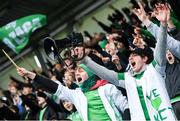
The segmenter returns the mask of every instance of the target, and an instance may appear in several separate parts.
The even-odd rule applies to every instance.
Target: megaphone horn
[[[58,60],[59,56],[58,50],[56,45],[55,40],[49,37],[45,37],[47,38],[44,38],[43,42],[44,40],[44,49],[47,56],[54,61],[60,60],[59,59]]]

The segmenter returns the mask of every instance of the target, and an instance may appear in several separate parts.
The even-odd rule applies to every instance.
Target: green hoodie
[[[83,83],[79,85],[82,91],[85,92],[89,91],[91,87],[95,85],[97,80],[97,76],[86,66],[83,64],[81,64],[78,66],[84,69],[84,72],[85,70],[88,75],[88,79],[83,82]]]

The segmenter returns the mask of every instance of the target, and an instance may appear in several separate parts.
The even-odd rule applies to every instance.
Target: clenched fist
[[[36,75],[35,73],[29,71],[24,68],[19,67],[18,69],[17,67],[17,71],[20,76],[29,77],[30,79],[34,79]]]

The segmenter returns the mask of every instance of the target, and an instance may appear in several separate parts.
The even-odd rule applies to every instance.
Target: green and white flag
[[[2,41],[16,53],[19,53],[28,43],[30,35],[37,29],[43,26],[47,23],[46,20],[46,16],[41,14],[36,14],[32,15],[21,18],[9,23],[6,25],[0,28],[0,41]]]

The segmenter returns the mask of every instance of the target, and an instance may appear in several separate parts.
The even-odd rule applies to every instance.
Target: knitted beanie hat
[[[83,68],[86,72],[87,73],[89,78],[93,76],[94,74],[86,65],[82,64],[80,64],[79,67]]]

